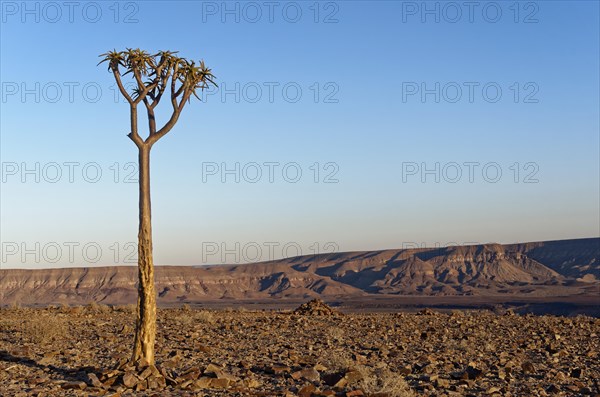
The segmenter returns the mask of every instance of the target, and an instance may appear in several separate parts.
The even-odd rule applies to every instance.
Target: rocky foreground
[[[581,316],[569,318],[564,317],[521,315],[483,311],[439,313],[427,309],[418,313],[340,314],[317,301],[291,312],[212,311],[183,308],[159,310],[157,350],[157,365],[132,367],[127,364],[133,339],[133,308],[98,306],[50,308],[44,309],[16,308],[0,310],[0,396],[129,396],[415,396],[555,396],[600,395],[600,319]]]

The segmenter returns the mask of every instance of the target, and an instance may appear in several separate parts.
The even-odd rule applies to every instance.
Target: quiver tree
[[[113,74],[120,92],[130,105],[130,131],[128,136],[138,148],[139,170],[139,221],[138,244],[138,276],[139,280],[135,335],[132,362],[154,364],[154,351],[156,331],[156,296],[152,247],[150,184],[150,152],[153,145],[174,127],[185,105],[189,102],[192,95],[199,99],[196,92],[215,84],[213,75],[201,60],[198,65],[192,61],[175,56],[176,52],[162,51],[152,55],[139,49],[129,49],[125,51],[113,51],[100,55],[104,59],[99,63],[108,62],[108,71]],[[161,128],[156,127],[155,109],[165,94],[169,97],[172,107],[171,116]],[[138,132],[138,106],[142,103],[145,108],[148,120],[148,135],[144,139]],[[121,80],[128,73],[133,80],[135,88],[130,94]]]

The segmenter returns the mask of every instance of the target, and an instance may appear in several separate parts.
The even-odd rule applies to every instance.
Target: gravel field
[[[440,313],[427,309],[414,313],[337,313],[320,302],[313,302],[293,312],[229,310],[213,311],[186,308],[159,309],[156,366],[130,367],[127,362],[133,342],[134,308],[97,305],[40,309],[16,308],[0,309],[0,396],[6,396],[249,396],[543,396],[600,396],[600,319],[582,316],[570,317],[520,315],[487,311],[459,311]]]

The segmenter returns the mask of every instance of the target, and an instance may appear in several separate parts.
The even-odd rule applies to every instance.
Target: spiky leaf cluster
[[[131,105],[132,117],[132,129],[130,136],[135,142],[137,137],[137,125],[134,121],[133,115],[137,116],[137,105],[142,101],[147,109],[149,123],[149,136],[144,142],[153,143],[169,131],[177,120],[181,111],[192,95],[198,98],[197,91],[207,89],[211,86],[216,86],[215,77],[202,59],[198,63],[176,56],[177,52],[167,51],[160,51],[154,55],[143,50],[129,48],[125,51],[118,51],[114,50],[100,55],[103,59],[98,64],[108,63],[108,71],[113,73],[118,86],[121,93]],[[160,130],[156,130],[154,110],[169,87],[173,112],[171,118]],[[122,76],[131,75],[136,86],[131,93],[127,92],[122,82]]]

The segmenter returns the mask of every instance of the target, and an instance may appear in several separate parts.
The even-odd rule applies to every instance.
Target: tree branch
[[[183,109],[185,105],[189,100],[194,90],[194,88],[191,84],[184,92],[184,93],[180,102],[178,106],[178,110],[180,113]]]
[[[122,83],[121,78],[118,67],[113,67],[112,70],[118,87],[121,93],[130,104],[133,104],[133,100],[129,94],[127,92],[124,87]]]
[[[152,145],[170,131],[176,123],[179,117],[180,113],[179,111],[174,111],[171,117],[163,127],[154,134],[149,136],[144,143]]]
[[[157,95],[153,100],[151,107],[154,109],[158,103],[159,103],[166,88],[168,79],[170,76],[170,70],[166,73],[165,73],[161,80],[160,84],[158,86],[159,91]]]
[[[127,136],[135,143],[138,148],[140,148],[145,144],[144,142],[139,135],[134,135],[133,133],[129,133]]]
[[[128,136],[136,145],[139,149],[143,146],[144,142],[138,133],[137,122],[137,107],[135,103],[131,103],[130,109],[130,113],[131,131]]]
[[[179,103],[177,105],[176,96],[174,100],[176,104],[173,112],[171,117],[165,125],[159,130],[155,133],[151,135],[146,139],[145,143],[152,145],[169,132],[173,127],[176,123],[186,103],[189,99],[193,91],[193,87],[189,86],[184,92]]]
[[[158,78],[155,78],[152,83],[147,86],[143,83],[139,69],[133,69],[133,73],[138,84],[138,97],[134,101],[136,104],[145,99],[146,96],[150,90],[155,88],[158,82]]]
[[[156,123],[154,111],[154,107],[150,104],[146,97],[145,98],[144,96],[143,101],[146,107],[149,125],[149,135],[152,135],[156,133]]]
[[[185,106],[190,100],[191,95],[195,95],[198,88],[203,89],[208,86],[208,82],[214,84],[211,70],[205,66],[203,60],[198,67],[195,62],[173,56],[174,53],[163,51],[153,55],[141,50],[128,49],[121,52],[114,51],[103,54],[104,59],[98,64],[109,61],[109,69],[113,74],[120,92],[130,105],[131,130],[128,136],[139,148],[146,148],[160,139],[173,128]],[[170,78],[170,97],[172,108],[172,113],[170,119],[157,131],[155,108],[160,102],[169,85]],[[148,119],[149,134],[147,138],[142,138],[138,131],[138,123],[137,106],[142,100],[145,105]],[[119,66],[127,68],[126,74],[132,73],[137,86],[134,95],[127,92],[123,84]],[[161,56],[160,61],[156,62],[159,55]]]

